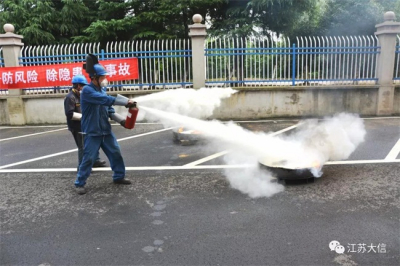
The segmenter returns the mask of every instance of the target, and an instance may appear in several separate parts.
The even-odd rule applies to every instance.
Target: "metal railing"
[[[56,64],[84,62],[87,54],[88,53],[100,54],[100,43],[87,43],[85,44],[71,44],[55,45],[33,46],[26,46],[21,49],[19,60],[19,64],[22,66],[36,66]],[[45,94],[64,93],[68,93],[70,86],[66,87],[50,87],[42,88],[24,89],[24,94]]]
[[[285,38],[278,42],[270,38],[214,38],[206,40],[205,56],[206,54],[206,82],[207,86],[248,86],[283,85],[289,81],[285,80],[289,77],[290,53],[290,44],[289,39]]]
[[[273,86],[300,86],[311,85],[315,86],[361,84],[376,84],[377,80],[376,69],[377,60],[380,50],[378,39],[374,36],[352,36],[342,37],[327,36],[323,37],[298,37],[294,42],[287,38],[274,38],[270,37],[256,38],[213,38],[207,39],[205,44],[206,66],[206,86],[243,86],[250,87]],[[92,53],[98,56],[100,60],[134,57],[138,57],[139,69],[139,79],[110,83],[110,91],[133,91],[166,89],[182,87],[192,87],[193,71],[199,71],[192,68],[192,52],[190,39],[182,40],[147,40],[115,42],[106,43],[105,49],[100,49],[100,43],[36,46],[27,46],[22,48],[19,59],[21,65],[26,66],[45,65],[63,63],[84,62],[87,53]],[[52,88],[26,89],[24,94],[42,94],[67,93],[70,87],[50,87]],[[394,82],[400,83],[400,36],[397,36]],[[0,94],[7,94],[7,90],[1,90]],[[2,63],[0,47],[0,68]]]
[[[0,67],[4,67],[4,65],[3,52],[2,47],[0,47]],[[0,95],[6,95],[8,94],[8,90],[6,89],[0,89]]]
[[[106,48],[101,57],[105,59],[111,59],[131,57],[136,57],[139,61],[139,79],[112,83],[112,87],[109,91],[118,90],[116,91],[149,90],[168,89],[184,87],[192,87],[192,55],[190,39],[182,39],[180,40],[162,40],[118,42],[107,43]]]
[[[0,47],[0,67],[4,67],[4,63],[3,54],[2,47]]]
[[[26,46],[21,49],[21,55],[19,58],[19,64],[23,66],[42,65],[68,63],[85,62],[86,54],[89,53],[100,54],[100,43],[88,43],[86,44],[70,44],[56,45],[34,46]]]
[[[315,85],[336,84],[366,84],[370,83],[375,84],[377,80],[376,65],[380,47],[376,36],[349,36],[347,37],[319,37],[297,38],[297,72],[294,82],[303,82],[303,84],[311,83]]]
[[[400,35],[397,36],[397,41],[395,59],[394,76],[394,83],[396,84],[400,84],[400,65]]]
[[[92,53],[96,55],[101,60],[135,57],[139,58],[139,79],[120,82],[110,82],[109,91],[118,91],[151,90],[175,88],[192,86],[191,55],[191,44],[189,39],[183,40],[167,40],[111,42],[106,44],[106,49],[100,49],[100,43],[39,46],[26,46],[21,50],[20,65],[26,66],[84,62],[87,54]],[[24,89],[25,94],[42,94],[65,93],[69,92],[69,87],[53,87],[47,88]]]
[[[206,55],[206,85],[211,86],[274,86],[335,85],[358,84],[375,84],[377,80],[376,71],[377,57],[380,47],[376,36],[351,36],[347,37],[298,37],[294,43],[287,38],[245,38],[241,39],[229,38],[215,38],[207,40],[205,49]]]

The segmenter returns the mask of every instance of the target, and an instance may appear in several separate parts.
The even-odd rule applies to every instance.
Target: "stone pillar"
[[[193,18],[194,25],[189,25],[189,31],[190,29],[189,36],[191,37],[192,45],[192,62],[193,84],[193,88],[197,89],[205,87],[206,74],[205,57],[204,49],[205,45],[205,38],[207,34],[206,31],[206,25],[202,24],[201,23],[203,19],[201,15],[195,14]]]
[[[396,37],[400,32],[400,22],[395,22],[396,18],[395,13],[390,11],[384,14],[384,22],[380,24],[376,25],[377,30],[374,34],[378,37],[381,49],[378,59],[377,68],[377,74],[379,87],[378,100],[377,115],[390,115],[393,113],[394,91],[393,77],[395,62]]]
[[[0,45],[3,50],[3,55],[4,63],[5,67],[10,67],[19,66],[19,58],[21,48],[24,44],[23,45],[22,40],[23,36],[14,34],[14,26],[10,24],[5,24],[4,26],[5,34],[0,34]],[[7,103],[9,115],[10,125],[25,125],[26,123],[24,104],[22,97],[21,99],[22,90],[18,89],[10,89],[8,92]]]

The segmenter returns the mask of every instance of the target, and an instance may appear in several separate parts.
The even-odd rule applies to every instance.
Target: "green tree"
[[[269,36],[271,32],[282,34],[288,32],[292,32],[301,17],[306,13],[312,13],[317,7],[317,0],[230,0],[225,3],[221,9],[210,13],[212,23],[211,32],[214,36],[225,35],[240,37],[244,37],[254,35],[258,35]]]
[[[133,27],[132,11],[134,7],[132,1],[118,0],[108,1],[104,0],[96,1],[96,5],[90,9],[92,12],[89,17],[90,24],[81,32],[73,37],[74,42],[92,42],[122,40],[129,39],[130,33]]]
[[[272,32],[290,37],[312,35],[347,35],[370,34],[374,32],[376,23],[382,22],[382,16],[385,11],[393,10],[400,18],[400,0],[248,0],[95,0],[0,0],[0,24],[10,23],[14,24],[17,34],[24,35],[24,44],[31,45],[50,44],[76,42],[102,42],[138,39],[154,39],[187,38],[193,15],[197,13],[208,19],[207,23],[210,27],[208,33],[215,36],[227,35],[237,37],[246,37],[256,35],[269,36]]]
[[[225,35],[235,37],[233,45],[236,49],[247,48],[248,43],[242,38],[250,36],[268,36],[272,33],[283,34],[288,35],[293,34],[299,19],[306,14],[315,10],[317,4],[316,0],[232,0],[225,2],[221,9],[210,12],[212,26],[209,32],[215,36]],[[243,81],[243,64],[247,59],[248,55],[236,55],[232,58],[235,68],[230,71],[236,75],[238,81]],[[240,82],[233,85],[236,86],[241,86]]]
[[[71,42],[73,36],[81,33],[81,29],[85,28],[91,23],[90,19],[94,19],[89,8],[95,2],[88,0],[86,1],[80,0],[4,0],[0,4],[0,24],[10,23],[15,26],[16,34],[20,34],[24,36],[24,40],[25,45],[39,45],[44,44],[67,43]]]
[[[97,10],[97,6],[95,1],[87,0],[88,1],[66,0],[53,0],[54,5],[59,15],[55,23],[59,26],[53,31],[54,34],[59,43],[68,43],[72,42],[73,37],[82,34],[84,29],[88,27],[96,18]]]
[[[4,0],[1,6],[2,11],[0,15],[0,24],[11,23],[15,26],[16,32],[14,33],[20,34],[24,36],[24,42],[27,44],[34,44],[55,43],[56,39],[51,32],[56,26],[52,23],[56,17],[55,10],[52,4],[52,1],[47,0],[41,1],[17,0]]]
[[[384,12],[390,11],[394,11],[396,15],[397,19],[397,21],[400,21],[400,0],[386,0],[384,1],[377,0],[373,1],[375,2],[380,5],[381,5]]]
[[[188,38],[188,26],[192,23],[191,19],[194,14],[199,13],[205,17],[211,10],[216,9],[223,4],[226,0],[151,0],[144,1],[140,0],[116,0],[112,1],[106,0],[99,0],[99,7],[100,12],[97,21],[93,22],[85,31],[86,36],[82,35],[75,38],[75,41],[91,40],[103,42],[121,40],[144,39]]]
[[[333,0],[327,0],[326,10],[319,24],[319,28],[317,32],[323,35],[373,35],[375,30],[375,24],[383,22],[383,13],[390,10],[395,11],[400,7],[400,0],[387,0],[383,1],[373,0],[343,0],[339,1]],[[400,14],[397,14],[398,18]]]

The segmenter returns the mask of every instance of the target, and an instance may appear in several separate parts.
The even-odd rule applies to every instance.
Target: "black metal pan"
[[[295,180],[312,179],[315,177],[311,171],[311,166],[310,168],[290,167],[286,165],[286,161],[273,162],[259,161],[260,168],[265,169],[272,173],[277,179],[282,180]]]

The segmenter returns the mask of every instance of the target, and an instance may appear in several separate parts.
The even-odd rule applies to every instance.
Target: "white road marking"
[[[16,137],[7,138],[3,139],[0,139],[0,142],[3,141],[15,139],[27,137],[32,136],[39,135],[43,134],[50,133],[63,130],[65,130],[68,128],[63,128],[61,129],[52,130],[48,131],[42,132],[30,134],[18,136]]]
[[[134,138],[136,138],[149,135],[165,131],[173,129],[173,127],[168,127],[170,128],[167,128],[159,130],[149,132],[145,133],[132,136],[124,138],[119,139],[117,140],[118,142]]]
[[[75,149],[69,150],[62,152],[52,154],[35,158],[27,160],[14,163],[2,166],[0,166],[0,169],[2,169],[10,167],[27,163],[40,160],[49,158],[65,154],[73,152],[78,150],[77,148]]]
[[[170,170],[184,170],[207,169],[217,169],[240,168],[245,168],[250,166],[248,165],[206,165],[202,166],[189,167],[183,166],[161,166],[127,167],[124,169],[127,171],[149,171]],[[75,168],[44,168],[42,169],[14,169],[0,170],[0,173],[16,173],[37,172],[75,172],[78,170]],[[112,171],[110,167],[103,167],[99,168],[92,168],[93,172],[103,172]]]
[[[254,123],[273,122],[271,123],[278,122],[291,122],[295,121],[296,122],[301,120],[297,119],[285,119],[287,120],[282,119],[278,120],[271,119],[269,120],[257,120],[243,121],[237,120],[239,121],[232,120],[232,122],[239,123]],[[49,125],[47,126],[0,126],[0,129],[10,129],[29,128],[48,128],[61,127],[65,127],[65,125]],[[391,119],[400,119],[400,116],[393,116],[389,117],[371,117],[363,118],[361,119],[368,120]],[[141,123],[136,121],[136,125],[162,125],[161,123],[157,123],[145,122]],[[120,124],[114,123],[110,124],[113,126],[117,126]],[[324,119],[319,119],[322,120]],[[225,123],[227,122],[222,122]]]
[[[235,168],[240,168],[247,167],[247,165],[196,165],[216,158],[230,152],[227,150],[207,157],[183,166],[170,166],[148,167],[126,167],[127,171],[159,170],[174,170],[197,169],[212,169]],[[340,165],[363,164],[394,163],[400,163],[400,159],[395,159],[400,152],[400,140],[398,141],[389,153],[384,160],[364,160],[342,161],[334,161],[328,162],[324,165]],[[42,169],[14,169],[0,170],[0,173],[23,172],[57,172],[76,171],[76,168],[46,168]],[[52,154],[6,165],[0,167],[2,169],[26,163],[44,159],[61,155],[77,151],[76,149],[66,151]],[[128,137],[117,140],[117,142],[161,132],[172,129],[173,127]],[[52,127],[62,127],[60,126],[25,126],[21,127],[0,127],[0,129],[15,128],[29,128]],[[38,133],[0,140],[0,141],[47,133],[66,129],[67,128]],[[295,125],[273,133],[271,134],[272,136],[282,133],[298,126],[299,125]],[[365,119],[398,119],[399,117],[372,117],[370,118],[362,118]],[[93,168],[94,171],[111,171],[111,168]],[[136,123],[139,124],[158,124],[156,123]],[[253,121],[239,121],[242,122],[255,122]],[[279,120],[282,121],[289,121],[287,120]]]
[[[226,150],[221,152],[220,152],[209,156],[184,165],[186,167],[192,167],[203,163],[219,157],[224,155],[230,152],[230,150]]]
[[[360,164],[370,164],[389,163],[399,163],[400,161],[400,159],[395,159],[393,160],[361,160],[343,161],[329,161],[324,164],[327,165],[343,165]]]
[[[395,145],[393,147],[385,158],[385,160],[391,160],[396,159],[400,152],[400,138]]]
[[[48,128],[61,127],[65,127],[66,125],[62,124],[64,125],[57,125],[39,126],[0,126],[0,129],[17,129],[34,128]],[[135,125],[163,125],[160,123],[153,123],[149,122],[144,123],[136,122]],[[120,124],[115,123],[111,123],[112,126],[116,126],[116,125],[120,126]]]
[[[135,125],[163,125],[160,123],[137,123],[136,121]],[[118,123],[110,123],[111,126],[122,126]]]
[[[274,136],[276,136],[277,135],[285,132],[295,128],[300,125],[298,124],[291,126],[278,131],[274,132],[269,135]]]
[[[15,139],[27,137],[44,134],[68,129],[69,128],[61,128],[63,129],[59,129],[42,132],[30,134],[18,136],[16,137],[7,138],[3,139],[0,139],[0,142]],[[34,127],[2,127],[5,128],[36,128]],[[50,127],[48,126],[37,126],[37,128]],[[148,124],[159,124],[157,123],[145,123]],[[118,124],[111,124],[114,125],[120,125]],[[137,123],[135,124],[139,124],[141,123]],[[124,140],[126,139],[121,139]]]
[[[232,150],[224,150],[226,151],[219,152],[209,156],[203,158],[187,164],[183,166],[189,167],[192,167],[203,163],[219,157],[224,155],[230,152]],[[275,132],[271,133],[270,136],[275,136],[282,133],[290,130],[297,127],[300,124],[296,124],[296,125],[291,126]]]
[[[24,128],[22,129],[29,128],[49,128],[60,127],[64,127],[67,125],[50,125],[48,126],[0,126],[0,129],[19,129]]]
[[[259,120],[241,121],[234,121],[232,122],[239,123],[260,123],[273,122],[271,123],[278,122],[286,122],[301,121],[298,119],[286,119],[275,120],[271,118],[272,119],[266,120]],[[395,116],[391,117],[372,117],[360,118],[366,120],[387,119],[400,119],[400,116]],[[316,118],[314,119],[322,120],[326,120],[326,118]],[[308,120],[306,119],[301,119],[304,120]],[[314,118],[309,118],[312,119]]]
[[[242,120],[232,120],[232,122],[237,123],[268,123],[285,122],[297,122],[301,120],[297,119],[293,119],[279,120],[275,120],[271,118],[272,119],[262,120],[248,120],[250,121]]]
[[[126,171],[148,171],[171,170],[192,170],[215,169],[222,169],[241,168],[245,168],[255,166],[253,165],[242,164],[240,165],[209,165],[187,166],[154,166],[132,167],[126,167]],[[0,173],[13,173],[48,172],[76,172],[76,168],[44,168],[40,169],[14,169],[0,170]],[[400,159],[396,159],[394,160],[372,160],[338,161],[334,161],[328,162],[324,165],[341,165],[364,164],[369,164],[400,163]],[[93,172],[105,172],[112,171],[110,167],[104,167],[100,168],[93,168]]]
[[[399,119],[400,117],[400,116],[395,116],[391,117],[376,117],[362,118],[363,119],[368,120],[372,120],[387,119]]]
[[[0,166],[0,169],[8,168],[14,166],[31,162],[49,158],[65,154],[77,151],[77,149],[72,149],[66,151],[52,154],[35,158],[27,160],[14,163],[6,165]],[[165,128],[167,129],[158,130],[136,135],[133,136],[120,139],[117,139],[118,142],[134,138],[136,138],[153,134],[165,131],[172,129],[173,128]]]

